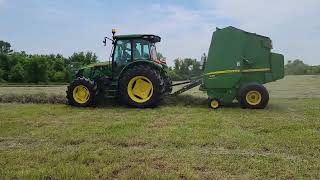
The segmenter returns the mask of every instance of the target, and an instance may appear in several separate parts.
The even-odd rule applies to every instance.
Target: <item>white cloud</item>
[[[253,32],[268,36],[273,40],[275,48],[275,52],[283,53],[287,59],[300,58],[311,64],[320,64],[320,53],[318,53],[318,44],[320,41],[320,21],[317,19],[320,15],[320,0],[253,0],[201,0],[199,8],[190,9],[182,5],[162,4],[145,4],[144,7],[139,6],[139,10],[133,6],[127,7],[126,10],[119,13],[117,8],[109,7],[105,7],[106,11],[97,11],[95,7],[102,7],[106,5],[99,1],[95,1],[86,6],[82,5],[76,8],[72,6],[65,6],[58,2],[39,4],[34,2],[29,8],[40,15],[28,13],[26,19],[30,19],[30,21],[36,17],[38,21],[47,26],[46,32],[42,31],[40,32],[38,27],[34,33],[38,34],[35,40],[42,43],[40,47],[38,43],[30,45],[29,41],[25,39],[25,43],[21,42],[18,37],[27,36],[22,32],[8,33],[6,37],[17,38],[15,47],[36,53],[62,53],[67,56],[75,51],[88,50],[98,53],[100,59],[107,59],[107,55],[110,51],[111,47],[107,45],[107,49],[102,46],[101,39],[106,35],[111,35],[110,31],[112,27],[117,27],[119,34],[150,33],[162,36],[162,42],[158,44],[158,50],[166,56],[171,65],[174,58],[182,57],[200,58],[202,53],[207,53],[210,43],[212,34],[216,27],[221,27],[231,25]],[[0,6],[7,5],[9,1],[5,0],[0,0]],[[52,31],[57,31],[56,39],[49,34]],[[82,9],[85,6],[86,14]],[[41,11],[35,11],[40,8]],[[17,26],[21,23],[16,23]]]
[[[180,6],[154,4],[147,8],[143,8],[145,11],[133,11],[127,13],[130,14],[130,18],[122,19],[122,21],[116,24],[120,34],[145,33],[150,33],[160,35],[163,41],[158,44],[158,50],[165,55],[172,66],[174,59],[179,57],[182,58],[186,57],[197,58],[199,59],[203,53],[207,53],[210,44],[212,32],[214,31],[216,26],[212,23],[207,22],[202,16],[202,12],[200,11],[190,10]],[[150,16],[146,16],[146,14],[153,14]]]
[[[300,58],[311,64],[320,64],[320,55],[318,52],[318,42],[320,42],[320,21],[318,21],[320,5],[320,0],[267,0],[254,0],[256,1],[248,0],[218,0],[214,2],[207,0],[203,0],[204,4],[206,5],[214,12],[215,16],[224,18],[235,22],[241,28],[269,36],[273,39],[276,49],[274,50],[285,54],[287,59]]]
[[[218,0],[214,1],[208,0],[202,0],[202,6],[201,10],[193,10],[178,6],[154,4],[142,12],[130,12],[130,17],[135,20],[124,21],[118,24],[119,29],[125,29],[125,34],[129,34],[133,32],[140,33],[142,32],[160,34],[164,40],[159,44],[159,49],[168,59],[172,65],[172,60],[178,57],[186,57],[199,58],[203,52],[207,53],[210,44],[212,32],[214,31],[216,26],[224,26],[228,22],[232,22],[230,25],[236,26],[245,30],[268,36],[274,41],[274,51],[285,55],[286,59],[292,59],[299,58],[310,64],[320,64],[320,54],[317,53],[320,40],[320,23],[317,19],[320,15],[318,11],[320,4],[320,0],[308,0],[304,1],[298,0],[236,0]],[[146,14],[152,14],[152,16],[146,16]],[[139,20],[145,21],[141,24]]]

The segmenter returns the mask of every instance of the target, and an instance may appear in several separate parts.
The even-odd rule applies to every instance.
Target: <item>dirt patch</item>
[[[133,166],[129,165],[126,165],[124,166],[113,171],[112,170],[111,176],[112,178],[110,179],[115,179],[116,178],[123,172],[131,168]]]
[[[152,166],[151,164],[152,168],[153,168],[162,172],[165,172],[169,170],[169,164],[166,162],[161,158],[153,158],[152,161]]]
[[[70,140],[66,140],[63,144],[68,145],[78,145],[86,141],[83,139],[68,139]]]

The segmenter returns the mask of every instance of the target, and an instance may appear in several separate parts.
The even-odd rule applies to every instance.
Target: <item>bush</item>
[[[53,81],[56,82],[66,82],[66,75],[67,77],[66,72],[55,72],[53,76]]]

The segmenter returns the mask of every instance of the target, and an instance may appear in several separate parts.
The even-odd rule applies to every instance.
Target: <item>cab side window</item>
[[[118,40],[115,48],[114,57],[114,61],[118,64],[125,64],[131,61],[132,54],[131,41],[129,40]]]

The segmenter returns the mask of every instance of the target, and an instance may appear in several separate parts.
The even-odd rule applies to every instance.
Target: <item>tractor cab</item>
[[[89,77],[95,80],[100,78],[107,79],[111,80],[118,79],[124,69],[128,68],[128,66],[132,64],[143,63],[149,63],[158,65],[162,68],[166,68],[166,62],[161,60],[157,58],[157,52],[155,44],[161,41],[161,39],[159,36],[148,34],[120,35],[115,36],[115,29],[112,30],[113,36],[112,38],[105,37],[103,42],[106,46],[107,40],[111,41],[113,45],[111,55],[111,60],[108,62],[104,62],[90,65],[83,67],[76,72],[76,77],[83,77],[81,76]]]
[[[125,35],[113,36],[113,49],[111,57],[112,57],[113,77],[117,77],[121,72],[123,68],[130,64],[138,61],[142,62],[147,61],[160,64],[163,63],[157,59],[157,53],[155,43],[160,42],[161,38],[158,36],[152,35],[142,34],[140,35]]]

